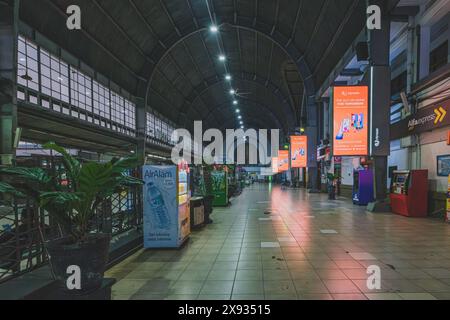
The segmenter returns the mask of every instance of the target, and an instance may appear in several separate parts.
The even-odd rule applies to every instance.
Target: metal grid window
[[[146,134],[148,138],[155,138],[155,118],[153,114],[148,112],[147,111],[146,118],[146,123],[147,121],[146,130]]]
[[[136,135],[136,106],[130,99],[130,95],[120,95],[110,90],[108,86],[103,85],[86,74],[43,49],[24,36],[18,36],[18,68],[17,83],[19,87],[17,93],[18,99],[28,101],[46,108],[50,108],[56,111],[123,133],[134,136]],[[42,94],[39,99],[39,93]]]
[[[110,109],[111,102],[110,101],[110,90],[106,87],[94,80],[93,83],[93,113],[98,116],[104,119],[110,119],[111,114]],[[100,121],[98,117],[95,117],[94,123],[95,123],[100,125]],[[109,127],[109,123],[102,121],[103,126]]]
[[[154,139],[164,143],[173,145],[178,142],[177,136],[172,140],[172,134],[175,129],[173,125],[167,120],[163,120],[159,117],[148,111],[146,117],[146,131],[147,139]]]
[[[125,100],[124,110],[125,112],[125,126],[128,128],[133,130],[133,132],[136,128],[136,108],[135,104],[130,101],[126,99]]]
[[[71,105],[75,106],[82,110],[89,111],[87,112],[92,113],[92,79],[88,76],[71,66],[70,68],[71,82],[70,81],[71,89]],[[85,113],[80,112],[80,119],[87,120],[87,117]]]
[[[124,126],[124,98],[115,93],[111,92],[111,120],[113,123],[113,129],[120,132],[124,132],[122,126]],[[116,126],[116,124],[118,125],[120,126]]]
[[[38,54],[38,47],[34,44],[23,37],[19,37],[18,42],[18,62],[17,83],[24,86],[34,90],[39,91],[39,85],[38,81],[39,77]]]
[[[41,92],[63,102],[69,103],[69,87],[68,64],[64,62],[60,59],[54,56],[41,48],[40,51],[41,84]]]
[[[155,135],[156,139],[161,140],[162,140],[162,122],[160,118],[155,117]]]

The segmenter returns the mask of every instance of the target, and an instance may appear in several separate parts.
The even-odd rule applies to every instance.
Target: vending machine
[[[353,203],[357,205],[368,205],[369,203],[374,201],[374,178],[373,171],[369,169],[363,168],[358,169],[354,170],[353,177]]]
[[[214,194],[213,205],[215,207],[219,207],[228,206],[229,202],[228,193],[228,178],[227,168],[224,166],[216,166],[211,172],[212,193]]]
[[[426,217],[428,209],[428,170],[408,170],[406,171],[394,171],[391,181],[390,194],[390,199],[392,212],[398,214],[410,217]]]
[[[144,235],[144,248],[178,248],[188,239],[190,232],[190,202],[189,179],[189,166],[182,164],[175,166],[161,166],[147,165],[143,167],[143,179],[145,183],[143,190]]]

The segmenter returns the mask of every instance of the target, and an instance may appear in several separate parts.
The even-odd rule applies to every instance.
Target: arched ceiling
[[[300,124],[303,95],[313,96],[315,88],[319,87],[364,26],[366,0],[209,0],[210,13],[204,0],[21,0],[20,16],[23,21],[74,55],[136,96],[147,97],[148,105],[178,124],[189,127],[193,120],[206,120],[205,127],[224,128],[238,124],[233,120],[234,112],[224,77],[225,69],[217,59],[220,46],[227,56],[228,71],[233,77],[233,85],[242,94],[239,98],[243,117],[247,127],[254,125],[281,128],[286,132]],[[79,5],[82,12],[82,31],[70,31],[65,28],[66,8],[73,4]],[[220,37],[210,34],[207,29],[213,18],[220,27]]]

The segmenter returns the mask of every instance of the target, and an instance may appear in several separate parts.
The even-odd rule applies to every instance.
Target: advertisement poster
[[[272,160],[272,173],[277,174],[278,174],[278,157],[273,157]]]
[[[226,206],[228,205],[228,201],[227,178],[227,173],[224,171],[216,170],[211,171],[212,189],[214,195],[213,206]]]
[[[368,87],[364,86],[346,86],[344,87],[334,87],[333,92],[333,156],[359,156],[368,155]]]
[[[177,170],[176,166],[152,166],[148,165],[143,167],[143,179],[145,183],[143,193],[144,242],[144,248],[150,248],[175,247],[178,241],[178,220],[177,183]]]
[[[292,136],[290,137],[291,145],[291,168],[306,168],[307,166],[307,136]]]
[[[278,155],[278,171],[281,172],[288,171],[289,169],[289,151],[287,150],[279,150]]]

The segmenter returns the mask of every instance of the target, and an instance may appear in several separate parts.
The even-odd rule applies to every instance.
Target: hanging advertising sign
[[[278,157],[272,157],[272,173],[274,174],[278,174]]]
[[[178,203],[177,198],[178,194],[177,175],[177,166],[143,166],[144,185],[143,200],[144,204],[143,208],[144,228],[144,248],[172,247],[176,246],[178,239]]]
[[[444,127],[450,125],[450,99],[420,109],[413,115],[411,115],[400,121],[392,125],[391,124],[390,137],[391,140],[395,140],[415,134],[418,134],[435,129]]]
[[[278,172],[284,172],[289,170],[289,151],[287,150],[279,150],[278,155]]]
[[[306,168],[307,166],[307,136],[291,136],[290,138],[291,146],[290,144],[291,156],[291,168]]]
[[[368,155],[368,86],[343,86],[333,88],[333,156],[361,156]]]

